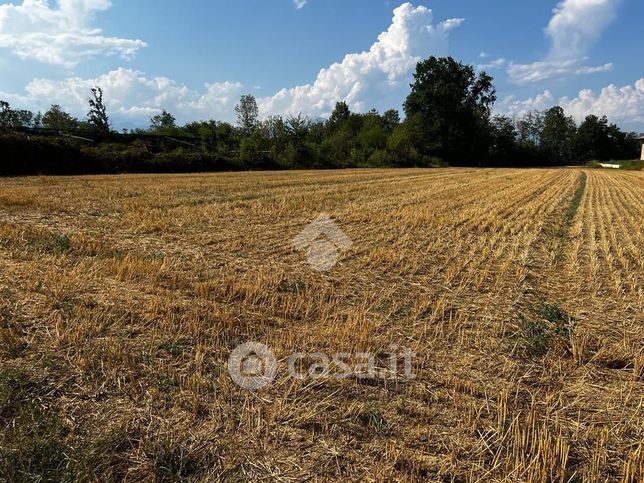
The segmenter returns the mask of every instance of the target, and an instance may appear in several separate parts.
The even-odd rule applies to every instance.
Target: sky
[[[117,127],[147,126],[150,117],[164,109],[173,113],[180,122],[212,119],[234,121],[234,107],[242,94],[252,93],[258,100],[261,116],[299,114],[326,118],[338,100],[345,100],[354,111],[401,109],[417,62],[431,55],[448,55],[493,75],[498,93],[496,113],[514,116],[533,109],[544,109],[558,104],[579,121],[589,114],[607,115],[610,120],[628,129],[644,131],[644,3],[640,0],[494,0],[420,0],[409,3],[388,0],[192,0],[186,3],[175,0],[0,0],[0,98],[9,101],[13,107],[44,111],[54,102],[80,118],[86,114],[89,89],[96,84],[103,88],[113,124]]]

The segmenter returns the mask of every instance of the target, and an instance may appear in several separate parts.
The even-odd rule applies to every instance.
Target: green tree
[[[103,99],[103,91],[98,85],[90,90],[91,95],[88,101],[89,105],[89,111],[87,115],[89,124],[97,131],[103,133],[110,133],[110,122],[107,113],[107,109]]]
[[[418,139],[422,137],[422,129],[418,117],[412,116],[396,127],[388,138],[387,143],[387,150],[392,158],[395,166],[405,167],[418,166],[421,162],[421,157],[415,147],[420,144]]]
[[[351,115],[350,109],[347,103],[343,101],[336,102],[336,104],[329,118],[329,124],[334,126],[339,124],[349,119]]]
[[[241,141],[239,147],[239,160],[245,169],[260,169],[265,167],[268,153],[268,144],[261,131],[262,130],[257,129],[249,136],[244,137]]]
[[[328,167],[344,167],[348,166],[354,141],[354,137],[351,131],[347,129],[338,129],[326,135],[322,142],[321,149],[322,156],[324,159]]]
[[[240,102],[235,107],[235,112],[237,117],[238,125],[247,136],[257,128],[259,119],[259,109],[255,97],[249,93],[248,95],[244,95],[240,98]]]
[[[0,129],[8,129],[13,126],[13,112],[9,103],[0,99]]]
[[[605,116],[601,118],[594,115],[588,115],[580,125],[575,134],[574,143],[575,156],[581,162],[587,162],[593,160],[598,160],[605,161],[611,159],[615,150],[613,142],[609,133],[609,129],[608,120]]]
[[[15,110],[13,118],[14,118],[14,125],[17,127],[29,127],[33,125],[34,115],[31,111],[27,110]]]
[[[496,165],[511,165],[517,162],[517,130],[513,122],[509,117],[503,116],[495,116],[491,122],[491,141],[490,154],[491,162]]]
[[[385,111],[382,117],[383,121],[383,126],[385,130],[389,133],[393,132],[393,131],[400,123],[400,115],[397,109],[391,109],[386,111]]]
[[[165,132],[175,130],[177,127],[176,122],[176,118],[172,114],[168,112],[164,109],[161,113],[154,116],[150,118],[150,130],[156,132]]]
[[[525,113],[516,123],[518,139],[518,144],[523,147],[529,147],[534,148],[538,147],[541,139],[541,133],[543,129],[543,114],[537,111]]]
[[[16,110],[12,109],[9,103],[5,101],[0,101],[0,129],[6,129],[24,127],[28,127],[32,125],[33,119],[34,117],[32,112],[27,110]]]
[[[563,108],[558,105],[545,111],[543,118],[543,128],[541,133],[540,144],[541,149],[546,157],[547,164],[567,164],[573,162],[574,156],[574,140],[576,133],[576,125],[573,118],[566,116]]]
[[[61,106],[54,104],[46,111],[42,118],[42,123],[44,128],[65,131],[72,131],[78,128],[79,124],[78,120],[63,110]]]
[[[33,123],[33,127],[39,129],[43,127],[43,115],[39,110],[34,116]]]
[[[629,133],[622,131],[619,127],[612,123],[608,128],[610,137],[613,144],[613,150],[612,159],[625,160],[630,160],[639,159],[641,154],[641,141],[639,140],[640,136],[636,133],[633,132]]]
[[[382,165],[385,157],[382,153],[385,149],[387,144],[388,134],[385,129],[382,117],[375,111],[371,111],[362,117],[362,123],[360,128],[355,137],[355,147],[352,153],[353,160],[359,165],[368,166],[372,157],[377,161],[376,165]],[[376,157],[373,155],[379,153]]]
[[[422,130],[422,136],[415,138],[417,150],[424,155],[438,156],[449,163],[469,164],[482,161],[487,155],[489,140],[489,120],[491,109],[496,99],[496,92],[492,84],[492,78],[484,72],[477,74],[472,66],[462,64],[451,58],[431,57],[417,65],[411,92],[405,101],[404,108],[408,118],[415,117]]]

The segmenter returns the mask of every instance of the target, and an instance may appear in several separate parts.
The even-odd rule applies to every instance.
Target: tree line
[[[395,108],[381,113],[374,109],[366,113],[352,113],[346,102],[338,101],[328,119],[312,119],[302,114],[261,118],[256,99],[251,95],[243,95],[235,108],[237,125],[215,120],[192,122],[180,126],[173,115],[166,111],[152,117],[148,128],[119,133],[113,131],[101,87],[90,89],[87,119],[81,121],[54,104],[45,114],[13,109],[7,102],[0,101],[0,174],[107,172],[163,172],[244,169],[283,169],[306,168],[469,166],[548,166],[582,164],[592,160],[633,159],[639,155],[639,142],[635,133],[626,133],[603,117],[590,115],[579,125],[558,106],[544,111],[533,111],[514,118],[493,114],[496,93],[491,76],[450,58],[431,57],[417,64],[410,92],[404,103],[404,120]]]

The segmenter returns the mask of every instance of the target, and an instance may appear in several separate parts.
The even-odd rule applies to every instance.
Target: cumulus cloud
[[[600,38],[605,29],[615,20],[617,7],[621,0],[563,0],[555,8],[551,19],[545,30],[545,34],[550,43],[550,49],[548,55],[542,60],[528,64],[520,64],[512,63],[507,67],[507,72],[511,80],[518,84],[524,84],[542,81],[553,78],[560,78],[575,75],[591,74],[611,70],[613,66],[610,62],[599,66],[586,66],[587,54],[590,49]]]
[[[314,116],[327,116],[338,100],[345,100],[353,110],[365,110],[384,102],[389,102],[393,105],[400,102],[400,90],[407,88],[415,65],[421,60],[431,54],[443,54],[447,52],[449,32],[461,24],[464,19],[449,19],[434,26],[432,11],[424,6],[415,7],[410,3],[405,3],[394,10],[392,22],[388,30],[382,33],[368,51],[346,55],[342,61],[321,70],[313,83],[281,90],[274,95],[259,100],[260,110],[266,114],[305,113]]]
[[[37,102],[41,100],[62,105],[77,115],[83,115],[87,108],[88,91],[97,84],[103,88],[110,114],[119,120],[143,121],[164,109],[170,110],[183,120],[190,120],[204,118],[231,119],[232,108],[242,92],[242,84],[233,82],[213,83],[204,85],[204,91],[197,91],[166,77],[150,77],[140,72],[130,69],[120,68],[94,78],[71,77],[60,81],[45,79],[35,79],[26,86],[27,98]]]
[[[515,96],[507,96],[501,103],[497,105],[496,110],[501,114],[505,114],[513,117],[516,116],[520,116],[534,110],[544,110],[557,104],[557,100],[549,90],[545,90],[544,92],[530,98],[519,100],[517,100]]]
[[[10,49],[19,58],[36,60],[44,63],[62,65],[69,68],[73,67],[83,60],[100,55],[117,55],[125,59],[131,59],[139,49],[147,46],[143,41],[101,35],[101,30],[90,26],[96,13],[110,8],[111,4],[110,0],[58,0],[54,7],[46,0],[24,0],[21,4],[8,4],[0,5],[0,48]]]
[[[580,123],[588,114],[606,115],[612,122],[641,125],[644,121],[644,77],[633,84],[621,87],[611,84],[603,89],[598,93],[588,89],[581,90],[576,97],[564,97],[557,99],[547,90],[535,97],[523,100],[517,100],[511,97],[505,99],[499,109],[510,115],[520,115],[531,110],[542,110],[558,104],[562,107]]]
[[[338,100],[345,100],[354,111],[365,111],[373,107],[390,107],[400,104],[408,90],[411,76],[417,62],[431,54],[444,54],[447,50],[449,32],[461,23],[463,19],[450,19],[434,26],[432,11],[423,6],[415,7],[408,2],[394,10],[393,20],[388,30],[382,33],[368,51],[346,55],[342,61],[321,70],[313,83],[280,90],[274,95],[258,99],[261,115],[266,116],[276,114],[302,113],[313,117],[328,116]],[[237,82],[229,82],[206,84],[204,89],[196,90],[165,77],[151,77],[132,69],[120,68],[98,77],[88,79],[73,77],[62,80],[35,79],[26,86],[26,97],[28,104],[44,108],[39,102],[58,103],[78,115],[85,113],[89,88],[99,84],[104,90],[110,113],[139,123],[164,108],[173,112],[179,120],[208,119],[232,120],[234,106],[243,92],[242,85]]]

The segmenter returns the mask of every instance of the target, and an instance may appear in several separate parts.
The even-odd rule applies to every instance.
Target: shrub
[[[621,169],[626,170],[631,170],[640,171],[644,169],[644,160],[640,161],[635,160],[633,161],[629,161],[625,162],[621,165]]]

